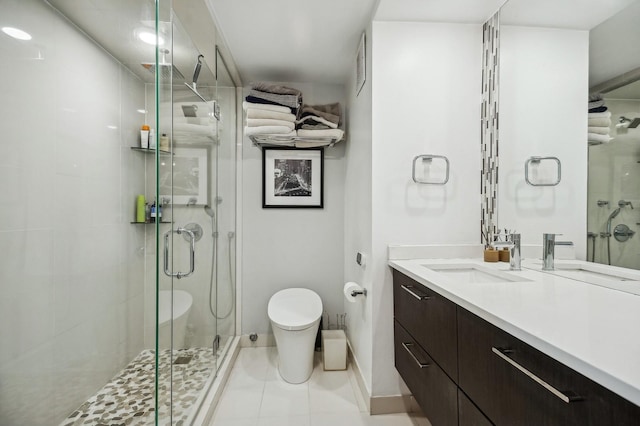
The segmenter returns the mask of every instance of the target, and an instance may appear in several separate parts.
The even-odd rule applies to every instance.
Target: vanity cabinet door
[[[640,408],[525,343],[458,306],[459,370],[459,386],[464,392],[495,425],[552,425],[567,426],[640,425]]]
[[[458,389],[459,426],[493,426],[492,424],[461,390]]]
[[[456,305],[442,296],[394,269],[393,274],[394,316],[429,354],[435,361],[455,382],[458,378],[457,363],[457,352]]]
[[[433,360],[398,322],[394,320],[394,334],[395,338],[394,351],[396,368],[407,385],[426,416],[433,426],[458,426],[457,386],[439,367]]]

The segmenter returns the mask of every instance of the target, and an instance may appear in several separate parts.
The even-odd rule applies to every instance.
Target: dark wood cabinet
[[[394,351],[396,368],[400,373],[413,395],[425,414],[434,426],[443,425],[458,426],[457,386],[398,322],[394,320],[395,346]]]
[[[458,388],[458,394],[459,426],[491,426],[493,425],[484,415],[462,391]]]
[[[560,425],[564,426],[609,425],[640,425],[640,408],[536,349],[462,308],[458,307],[459,369],[459,386],[480,409],[497,425]]]
[[[396,368],[411,390],[420,406],[433,425],[486,426],[517,426],[521,425],[544,426],[610,426],[640,426],[640,407],[632,403],[588,378],[452,302],[429,288],[394,270],[394,307],[395,359]]]
[[[456,304],[408,277],[394,270],[393,282],[394,304],[394,316],[429,354],[442,369],[456,382],[458,377],[457,354]]]

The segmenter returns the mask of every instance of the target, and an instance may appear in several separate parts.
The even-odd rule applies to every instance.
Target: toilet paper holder
[[[364,295],[366,298],[367,292],[368,291],[364,288],[361,290],[352,290],[351,292],[351,296],[354,297],[358,296],[359,295]]]

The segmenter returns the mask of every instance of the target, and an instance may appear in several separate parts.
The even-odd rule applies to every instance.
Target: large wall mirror
[[[541,0],[534,2],[526,0],[508,0],[500,11],[500,130],[498,213],[499,227],[521,232],[523,245],[541,245],[543,232],[563,234],[559,239],[573,241],[577,258],[603,263],[640,269],[640,235],[633,236],[640,228],[640,118],[640,89],[640,0]]]

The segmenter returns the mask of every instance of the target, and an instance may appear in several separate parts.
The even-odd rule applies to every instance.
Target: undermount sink
[[[477,283],[490,283],[513,282],[529,281],[518,276],[484,267],[476,264],[423,264],[422,266],[437,273],[447,277],[457,282],[474,284]]]
[[[594,263],[555,263],[553,271],[543,271],[541,262],[531,262],[530,265],[522,265],[531,269],[540,270],[543,272],[587,283],[625,292],[632,294],[640,295],[640,272],[632,270],[621,270],[605,265]]]

